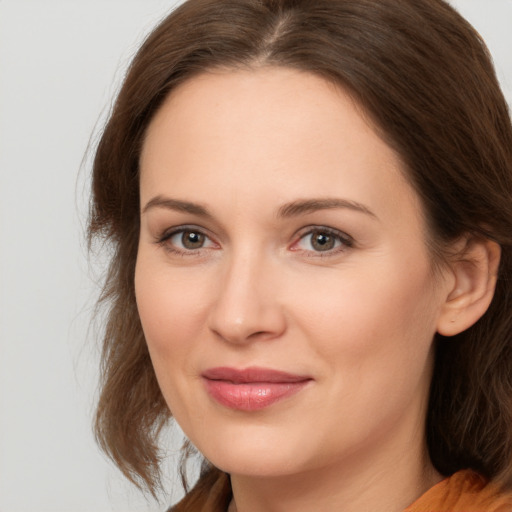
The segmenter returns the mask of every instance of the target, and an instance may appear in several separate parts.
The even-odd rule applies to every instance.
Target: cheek
[[[204,316],[206,296],[206,290],[198,287],[195,279],[182,273],[172,273],[163,266],[157,264],[142,254],[137,261],[135,276],[135,286],[137,305],[143,329],[153,362],[157,374],[160,367],[167,368],[181,364],[181,360],[193,346],[196,339],[205,322]]]
[[[353,369],[373,366],[374,371],[393,364],[396,368],[413,360],[418,366],[426,361],[435,332],[437,305],[432,284],[428,261],[419,260],[405,272],[403,266],[392,264],[365,268],[363,272],[347,272],[338,279],[325,280],[322,287],[313,287],[311,283],[305,283],[308,292],[296,293],[296,321],[312,340],[317,340],[313,347],[323,359],[329,361],[331,365],[344,364]]]
[[[207,299],[204,289],[198,288],[196,282],[185,274],[175,272],[171,273],[167,267],[141,254],[137,262],[135,277],[135,289],[138,310],[156,377],[163,395],[173,416],[184,426],[204,422],[190,419],[202,411],[201,404],[195,401],[195,395],[189,392],[191,383],[197,379],[197,370],[193,365],[195,360],[193,356],[200,349],[201,332],[205,324],[204,305]]]
[[[345,443],[356,448],[362,443],[388,435],[403,418],[421,418],[431,379],[432,342],[435,331],[436,308],[428,266],[421,267],[417,265],[412,272],[405,273],[399,267],[387,266],[387,272],[373,272],[368,268],[364,275],[346,276],[338,281],[344,286],[327,281],[321,292],[317,287],[315,293],[303,294],[296,308],[299,332],[305,333],[311,350],[309,359],[318,363],[319,381],[325,384],[326,393],[321,404],[313,404],[311,411],[317,422],[324,421],[333,428],[326,429],[325,445],[336,446]]]

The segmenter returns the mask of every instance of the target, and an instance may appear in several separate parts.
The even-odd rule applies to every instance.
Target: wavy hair
[[[154,493],[159,483],[158,435],[171,416],[157,384],[137,311],[134,289],[134,274],[139,232],[139,156],[146,129],[161,104],[177,85],[203,72],[219,67],[231,69],[281,65],[319,75],[348,91],[373,121],[380,135],[401,155],[409,180],[423,203],[435,258],[442,258],[444,244],[463,235],[490,238],[501,245],[502,254],[495,296],[486,314],[472,327],[450,339],[438,335],[426,430],[430,458],[439,472],[447,476],[463,468],[472,468],[506,487],[512,487],[512,129],[507,105],[499,87],[488,50],[477,32],[444,0],[188,0],[160,23],[148,37],[132,61],[97,148],[92,171],[92,199],[89,223],[89,238],[107,241],[113,251],[100,302],[109,311],[103,337],[101,392],[97,408],[95,430],[100,445],[130,480]]]

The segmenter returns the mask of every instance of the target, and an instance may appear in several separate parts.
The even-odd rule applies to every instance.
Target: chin
[[[247,425],[233,426],[229,428],[217,429],[210,421],[208,430],[200,432],[190,432],[189,438],[199,451],[215,466],[228,473],[249,475],[265,477],[286,474],[290,468],[290,462],[296,463],[297,459],[297,444],[277,429],[262,425]]]
[[[308,447],[308,432],[295,432],[287,426],[280,427],[265,425],[262,419],[261,424],[232,425],[229,427],[216,430],[211,423],[208,432],[203,432],[192,441],[198,449],[212,464],[226,473],[258,477],[274,477],[285,476],[302,472],[314,465],[314,461],[307,455],[319,452],[318,447]],[[322,460],[329,455],[323,452]]]
[[[277,454],[268,452],[256,454],[251,451],[247,451],[244,453],[233,452],[226,455],[213,456],[210,460],[212,464],[227,473],[262,478],[272,478],[286,476],[300,471],[301,469],[297,463],[298,461],[284,454]]]

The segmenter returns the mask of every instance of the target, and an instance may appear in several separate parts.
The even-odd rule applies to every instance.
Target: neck
[[[372,510],[383,512],[401,512],[432,486],[439,482],[442,478],[432,467],[425,445],[411,442],[411,446],[403,446],[397,451],[395,446],[390,450],[382,450],[378,458],[373,451],[371,458],[358,453],[333,466],[318,468],[297,474],[274,477],[255,477],[240,475],[231,475],[234,498],[233,510],[240,512],[309,512],[321,510],[342,510],[346,512],[358,512]]]

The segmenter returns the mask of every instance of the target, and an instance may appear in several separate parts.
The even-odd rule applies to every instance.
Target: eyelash
[[[336,255],[349,249],[354,247],[354,239],[345,233],[334,229],[323,226],[311,226],[301,233],[298,238],[289,249],[295,252],[302,252],[308,255],[308,257],[327,257]],[[179,226],[168,231],[157,237],[156,243],[162,246],[170,253],[183,257],[200,256],[203,249],[210,248],[202,246],[195,249],[181,249],[170,243],[169,242],[172,237],[189,232],[203,237],[208,240],[213,244],[215,244],[203,229],[193,226]],[[315,233],[332,238],[339,245],[325,251],[316,251],[313,249],[305,249],[293,248],[307,238]]]
[[[339,245],[325,251],[319,251],[304,249],[302,251],[310,257],[321,257],[323,258],[337,255],[353,247],[354,247],[354,239],[345,233],[335,229],[322,226],[311,226],[301,233],[298,240],[293,243],[291,250],[299,252],[302,249],[294,249],[293,247],[297,245],[308,237],[314,235],[315,233],[321,235],[326,235],[334,240]]]
[[[179,226],[177,227],[166,231],[157,237],[156,243],[161,246],[162,246],[169,252],[175,255],[186,257],[201,256],[201,250],[206,248],[204,247],[199,247],[196,249],[181,249],[168,242],[175,236],[178,235],[184,236],[182,235],[187,232],[196,234],[202,236],[206,239],[211,241],[211,239],[204,231],[204,230],[195,226]]]

